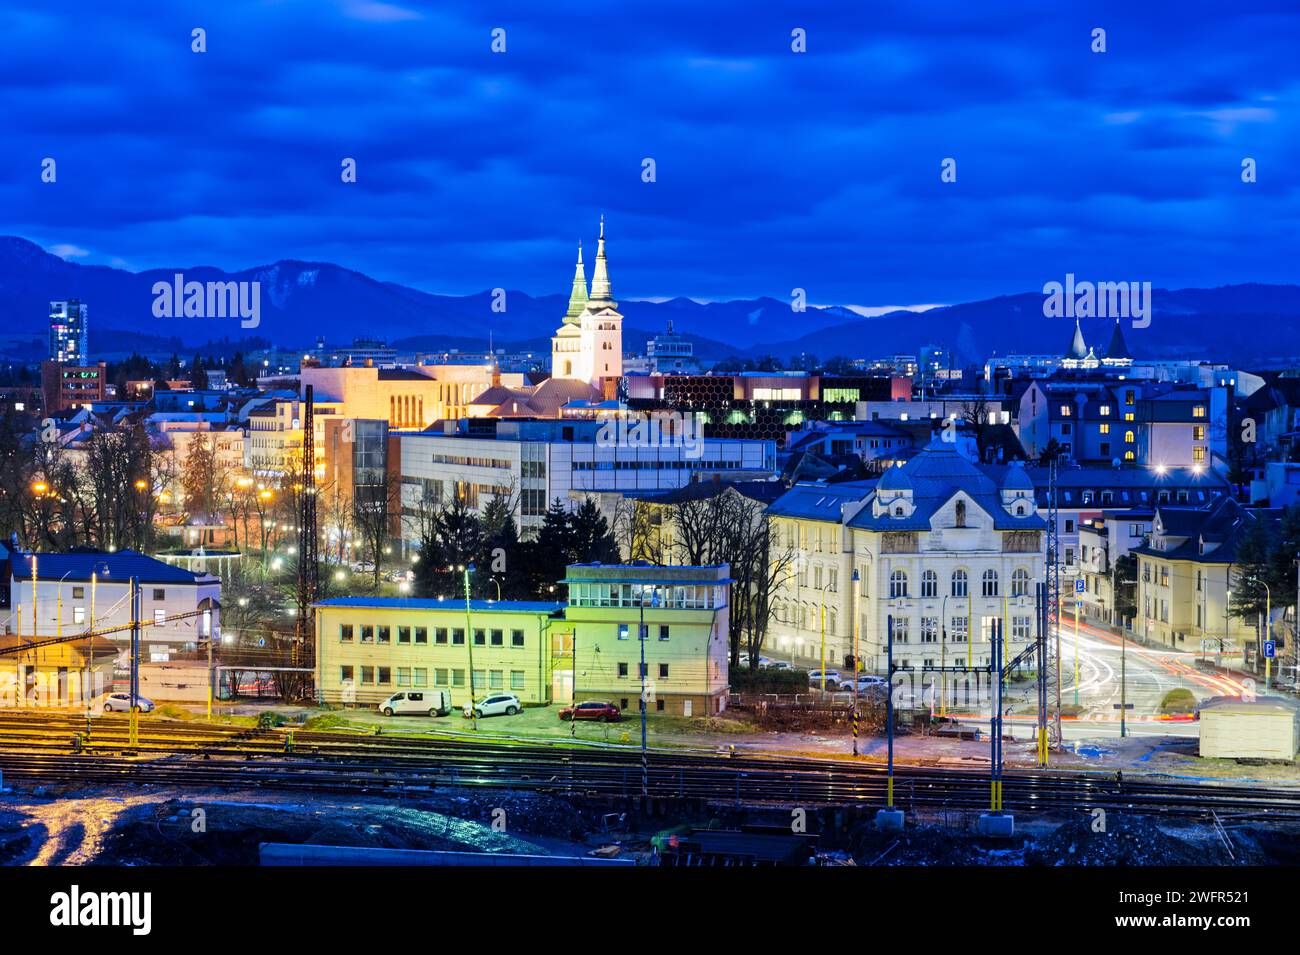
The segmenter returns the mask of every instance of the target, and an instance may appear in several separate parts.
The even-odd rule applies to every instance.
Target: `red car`
[[[579,703],[575,706],[567,706],[560,711],[559,716],[561,720],[591,720],[599,722],[617,722],[622,718],[619,708],[610,703],[590,701]]]

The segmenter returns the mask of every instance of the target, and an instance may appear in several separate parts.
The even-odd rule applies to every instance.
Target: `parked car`
[[[498,694],[488,696],[480,701],[475,707],[467,703],[463,709],[465,718],[501,715],[513,716],[522,710],[522,705],[518,697],[512,694]]]
[[[449,690],[424,690],[422,691],[407,691],[395,693],[379,705],[379,709],[385,716],[408,715],[444,716],[449,713],[452,705]]]
[[[608,702],[587,701],[580,703],[575,706],[567,706],[560,711],[559,716],[561,720],[590,720],[600,722],[617,722],[622,718],[619,708]]]
[[[813,670],[808,675],[810,688],[820,688],[824,675],[826,687],[838,686],[841,680],[841,676],[838,670]]]
[[[791,663],[784,661],[775,661],[760,657],[760,669],[787,670],[792,670],[796,669]]]
[[[103,700],[103,712],[129,712],[131,708],[131,694],[124,692],[109,693]],[[155,709],[155,704],[151,700],[137,694],[135,699],[137,708],[140,712],[148,713]]]

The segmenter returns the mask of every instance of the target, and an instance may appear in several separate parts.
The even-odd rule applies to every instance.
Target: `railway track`
[[[406,738],[327,732],[292,732],[282,730],[238,728],[149,719],[140,721],[139,743],[128,746],[128,720],[124,717],[96,718],[82,753],[72,753],[72,736],[85,728],[85,719],[60,715],[39,716],[0,714],[0,770],[12,781],[70,785],[152,785],[181,788],[249,788],[346,793],[418,794],[448,787],[484,787],[613,797],[641,795],[641,759],[639,749]],[[768,756],[723,757],[652,749],[647,760],[650,797],[793,806],[873,806],[885,802],[886,772],[877,764]],[[1221,819],[1300,821],[1300,789],[1128,779],[1120,790],[1109,774],[1033,771],[1004,774],[1004,807],[1011,812],[1108,810],[1193,818],[1217,813]],[[903,808],[978,810],[988,805],[988,776],[973,771],[901,766],[895,768],[895,802]]]

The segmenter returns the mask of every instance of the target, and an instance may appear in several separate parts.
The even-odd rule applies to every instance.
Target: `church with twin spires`
[[[580,243],[569,305],[561,325],[552,339],[551,379],[586,382],[607,399],[614,399],[623,370],[622,353],[622,317],[612,296],[605,251],[604,223],[602,215],[591,287],[588,291]]]

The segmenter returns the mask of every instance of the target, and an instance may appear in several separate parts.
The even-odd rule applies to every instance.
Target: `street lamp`
[[[1262,585],[1266,591],[1266,614],[1264,638],[1266,643],[1271,641],[1271,590],[1267,582],[1257,577],[1250,577],[1246,580]],[[1265,663],[1266,691],[1271,688],[1272,657],[1265,655]]]
[[[466,645],[468,650],[469,672],[470,708],[472,727],[477,732],[477,713],[473,653],[473,647],[474,637],[472,627],[470,591],[470,578],[475,569],[475,565],[471,564],[461,567],[463,575],[466,616]]]

